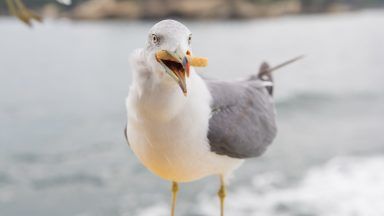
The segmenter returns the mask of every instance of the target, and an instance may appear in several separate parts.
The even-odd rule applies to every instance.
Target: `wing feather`
[[[217,81],[209,80],[205,80],[213,98],[211,106],[212,112],[209,122],[209,128],[208,135],[211,151],[221,155],[225,155],[235,158],[243,158],[256,157],[262,154],[275,138],[277,132],[275,118],[275,110],[271,95],[270,95],[260,79],[249,79],[244,81],[230,82]]]

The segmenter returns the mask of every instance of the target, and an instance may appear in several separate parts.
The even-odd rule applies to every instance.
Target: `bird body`
[[[162,178],[173,181],[182,182],[186,182],[196,180],[209,175],[227,175],[232,170],[241,164],[241,159],[233,158],[223,155],[219,155],[211,151],[207,134],[211,112],[211,105],[212,98],[207,86],[203,79],[192,69],[187,85],[189,86],[188,98],[186,97],[178,90],[178,86],[170,85],[166,82],[152,83],[151,78],[138,76],[137,79],[148,79],[145,81],[142,80],[137,82],[146,82],[150,87],[144,86],[132,85],[127,102],[128,114],[127,134],[129,138],[130,147],[144,165],[151,171]],[[137,53],[133,58],[139,58],[141,54]],[[133,61],[141,61],[137,59]]]
[[[145,47],[134,51],[130,60],[133,79],[126,102],[128,117],[126,132],[128,144],[144,166],[157,175],[173,182],[172,216],[174,215],[176,196],[178,189],[177,183],[193,181],[211,175],[219,175],[221,179],[221,186],[218,193],[221,203],[221,216],[223,214],[225,191],[225,178],[247,158],[260,156],[272,142],[276,135],[275,109],[272,98],[273,81],[267,64],[263,64],[258,73],[240,81],[225,81],[204,79],[191,68],[194,64],[192,59],[204,59],[204,64],[196,64],[201,66],[206,65],[207,59],[193,57],[190,46],[191,40],[191,32],[182,24],[173,20],[164,20],[151,27]]]

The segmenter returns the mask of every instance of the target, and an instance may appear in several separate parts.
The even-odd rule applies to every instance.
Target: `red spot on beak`
[[[186,66],[186,74],[188,78],[190,75],[190,63],[191,62],[187,61]],[[191,54],[189,50],[187,50],[186,53],[187,56],[191,56]]]

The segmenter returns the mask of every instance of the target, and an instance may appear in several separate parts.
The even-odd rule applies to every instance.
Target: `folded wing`
[[[249,79],[243,81],[229,82],[209,80],[205,80],[213,98],[211,106],[212,111],[209,123],[208,139],[210,144],[211,151],[221,155],[225,155],[235,158],[243,158],[256,157],[262,154],[275,138],[277,132],[275,118],[275,110],[272,98],[269,84],[265,85],[266,81],[259,76],[253,76]],[[270,83],[271,80],[266,80]]]

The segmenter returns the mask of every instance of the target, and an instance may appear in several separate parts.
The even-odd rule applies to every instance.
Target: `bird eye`
[[[152,41],[152,43],[157,44],[159,44],[160,40],[158,36],[154,34],[151,35]]]
[[[192,36],[193,35],[189,35],[188,40],[188,44],[191,44]]]

